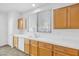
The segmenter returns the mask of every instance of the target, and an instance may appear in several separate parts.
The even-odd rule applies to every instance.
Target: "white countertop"
[[[75,40],[72,40],[61,38],[61,41],[58,36],[58,38],[40,38],[30,37],[26,35],[18,34],[13,35],[16,36],[26,38],[30,38],[28,39],[39,41],[48,43],[58,45],[71,48],[78,49],[79,49],[79,41]]]

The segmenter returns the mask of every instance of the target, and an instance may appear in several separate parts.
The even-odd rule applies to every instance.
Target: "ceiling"
[[[70,3],[35,3],[35,7],[32,6],[32,4],[34,4],[34,3],[0,3],[0,12],[10,12],[10,11],[26,12],[27,11],[28,12],[29,10],[32,10],[39,7],[45,8],[46,7],[47,8],[48,5],[48,9],[50,6],[51,8],[58,8],[58,7],[63,7],[64,6],[70,5]],[[72,4],[72,3],[71,4]]]
[[[35,7],[32,6],[33,3],[0,3],[0,11],[3,12],[16,11],[21,12],[29,10],[35,8],[45,5],[47,3],[35,3]]]

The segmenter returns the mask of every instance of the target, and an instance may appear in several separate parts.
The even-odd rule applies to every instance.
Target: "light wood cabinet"
[[[31,39],[31,44],[32,46],[36,46],[37,48],[38,45],[38,41],[32,40]]]
[[[54,48],[54,55],[56,55],[61,54],[59,56],[63,55],[66,56],[64,55],[68,56],[66,55],[71,56],[78,56],[78,50],[76,49],[69,48],[61,46],[55,45]]]
[[[54,18],[54,28],[59,29],[63,29],[67,28],[67,8],[63,7],[65,8],[61,8],[54,10],[54,16],[53,14]]]
[[[57,9],[54,10],[54,28],[57,29],[64,29],[62,28],[67,29],[79,29],[79,4],[74,4],[76,5],[73,5],[61,8]]]
[[[55,45],[43,42],[33,40],[25,38],[24,43],[24,51],[27,55],[28,54],[32,56],[79,56],[79,50],[75,49],[62,46],[59,45]],[[14,36],[13,37],[13,46],[16,48],[18,48],[18,37]],[[20,42],[20,44],[21,44],[21,43]]]
[[[69,13],[68,18],[69,16],[68,20],[70,21],[70,28],[73,29],[79,29],[79,4],[74,4],[76,5],[69,6],[68,9],[68,15]]]
[[[59,51],[54,51],[54,56],[69,56],[69,55]]]
[[[31,39],[31,43],[30,54],[33,56],[37,56],[38,54],[38,41],[32,40]]]
[[[20,30],[24,30],[25,28],[25,23],[26,23],[24,18],[22,17],[23,18],[19,18],[17,22],[18,28]]]
[[[31,50],[30,54],[33,56],[38,56],[38,47],[34,46],[31,45]]]
[[[18,48],[18,37],[14,36],[13,37],[13,47]]]
[[[24,43],[24,51],[25,53],[30,54],[30,40],[25,38]]]
[[[41,48],[39,47],[38,55],[41,56],[52,56],[52,51],[48,50],[49,49]]]
[[[39,42],[39,46],[38,53],[39,56],[52,56],[52,45],[47,43],[41,42]]]
[[[52,50],[52,44],[41,42],[39,42],[39,46],[40,48],[44,48],[47,49]]]

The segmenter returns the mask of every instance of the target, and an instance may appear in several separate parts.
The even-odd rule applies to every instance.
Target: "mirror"
[[[25,26],[26,22],[25,23],[25,18],[22,17],[18,19],[17,24],[18,29],[22,31],[25,30]]]
[[[38,17],[37,20],[37,32],[49,32],[47,33],[51,32],[51,14],[50,10],[44,10],[46,11],[39,12],[37,16]]]
[[[28,22],[29,26],[28,24],[29,28],[29,32],[37,32],[37,14],[33,14],[29,15],[29,22],[28,20],[29,24]]]

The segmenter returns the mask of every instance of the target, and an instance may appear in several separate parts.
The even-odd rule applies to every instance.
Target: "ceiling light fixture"
[[[36,13],[41,11],[41,9],[37,9],[33,12]]]
[[[35,4],[32,4],[33,7],[35,7]]]

